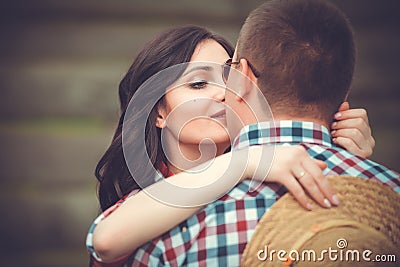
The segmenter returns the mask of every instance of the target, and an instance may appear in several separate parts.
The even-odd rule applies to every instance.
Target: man
[[[349,23],[342,12],[324,1],[296,0],[267,2],[250,14],[242,28],[233,60],[230,64],[258,86],[268,101],[274,115],[275,123],[265,122],[258,123],[248,107],[258,106],[257,91],[251,86],[244,85],[234,92],[227,93],[226,102],[239,117],[246,126],[240,130],[228,116],[228,124],[234,132],[239,132],[232,149],[240,149],[251,144],[276,145],[285,144],[289,145],[302,144],[311,156],[327,163],[327,174],[347,174],[376,180],[400,192],[400,181],[399,174],[371,161],[356,156],[333,144],[329,130],[332,117],[337,108],[346,98],[352,79],[355,62],[355,52],[352,31]],[[206,206],[203,210],[160,237],[146,244],[137,250],[134,260],[134,266],[238,266],[246,244],[250,240],[258,221],[274,202],[286,192],[285,188],[276,184],[262,184],[256,190],[248,192],[249,181],[244,181],[218,200]],[[309,184],[311,177],[299,169],[298,179],[301,185]]]

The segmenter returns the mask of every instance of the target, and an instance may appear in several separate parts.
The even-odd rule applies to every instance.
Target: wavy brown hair
[[[184,26],[165,31],[147,44],[138,55],[119,84],[120,118],[110,145],[96,166],[95,174],[99,182],[98,195],[101,208],[104,211],[125,195],[135,189],[141,189],[133,177],[147,178],[150,185],[154,181],[155,173],[161,162],[167,162],[161,144],[161,130],[156,127],[157,110],[159,105],[163,103],[163,97],[157,101],[155,105],[150,101],[141,103],[134,107],[134,111],[127,111],[130,101],[142,84],[155,74],[169,67],[182,63],[189,62],[197,45],[207,39],[215,40],[223,47],[231,57],[234,50],[231,44],[223,38],[203,28],[195,26]],[[129,150],[134,151],[133,162],[129,162],[129,169],[126,163],[122,143],[122,132],[125,115],[129,113],[129,123],[135,126],[135,122],[146,121],[145,130],[145,151],[136,143],[138,131],[129,131]],[[149,100],[160,96],[160,90],[164,91],[179,77],[173,77],[167,81],[163,81],[162,86],[149,88],[145,93]]]

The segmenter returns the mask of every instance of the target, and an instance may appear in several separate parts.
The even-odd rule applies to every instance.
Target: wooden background
[[[109,144],[115,122],[118,116],[117,87],[122,76],[144,43],[166,28],[184,24],[195,24],[205,26],[225,36],[234,44],[242,23],[248,13],[263,1],[220,0],[186,1],[171,0],[167,1],[105,1],[87,0],[53,1],[49,0],[27,1],[16,0],[2,3],[0,18],[1,39],[0,46],[1,61],[0,66],[0,206],[2,214],[0,221],[0,252],[1,266],[30,266],[37,267],[86,266],[87,258],[84,245],[87,229],[98,211],[95,179],[93,173],[96,162]],[[355,28],[358,51],[357,67],[350,99],[352,106],[362,106],[367,108],[377,145],[372,159],[399,170],[399,139],[400,71],[399,5],[397,1],[343,0],[334,2],[347,13]]]

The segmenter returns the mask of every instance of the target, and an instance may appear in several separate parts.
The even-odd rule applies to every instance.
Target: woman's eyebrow
[[[214,68],[210,66],[205,66],[205,65],[203,66],[196,66],[191,68],[185,72],[182,76],[183,77],[191,73],[192,72],[200,70],[206,71],[210,72],[214,70]]]

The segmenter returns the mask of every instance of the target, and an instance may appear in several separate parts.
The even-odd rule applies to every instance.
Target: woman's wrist
[[[246,162],[247,160],[246,168],[244,173],[244,177],[242,177],[242,181],[245,179],[251,179],[254,175],[257,168],[259,162],[262,149],[262,147],[258,145],[253,145],[255,146],[250,146],[246,149],[247,151],[246,155],[244,155]]]

